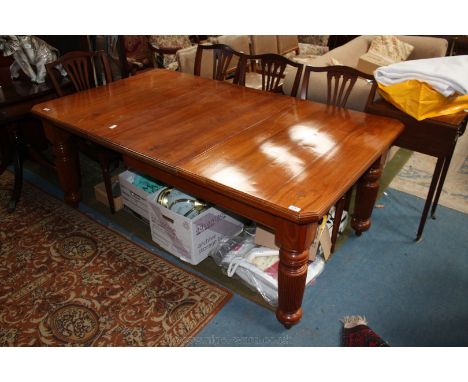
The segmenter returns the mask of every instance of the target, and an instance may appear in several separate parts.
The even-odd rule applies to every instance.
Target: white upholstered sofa
[[[339,63],[339,64],[353,67],[357,67],[360,56],[367,52],[370,46],[371,42],[375,36],[359,36],[346,44],[330,51],[323,55],[307,61],[307,64],[320,67]],[[415,47],[408,59],[409,60],[446,56],[448,44],[446,39],[422,36],[397,36],[403,41]],[[326,73],[311,73],[308,92],[308,98],[313,101],[326,103],[327,88]],[[371,84],[364,80],[360,80],[355,85],[348,101],[347,107],[354,110],[363,111],[370,90]],[[286,76],[283,86],[283,92],[288,95],[290,94],[294,78],[295,71],[289,71]]]

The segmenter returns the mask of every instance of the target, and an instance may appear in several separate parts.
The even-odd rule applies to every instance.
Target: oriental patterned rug
[[[12,174],[6,171],[0,178],[0,346],[182,346],[197,334],[231,297],[229,292],[175,266],[29,184],[25,183],[20,201],[14,213],[8,214],[6,208],[12,187]]]

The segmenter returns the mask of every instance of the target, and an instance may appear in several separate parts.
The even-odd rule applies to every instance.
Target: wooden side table
[[[428,213],[431,208],[431,217],[435,219],[435,213],[458,138],[464,134],[468,120],[468,113],[466,112],[432,118],[419,121],[398,109],[384,100],[381,99],[367,105],[366,112],[398,119],[405,125],[405,129],[395,142],[394,145],[425,154],[436,157],[437,161],[421,218],[416,238],[417,241],[421,239]]]

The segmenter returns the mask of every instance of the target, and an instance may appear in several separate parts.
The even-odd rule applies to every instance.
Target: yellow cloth
[[[468,95],[463,95],[446,97],[436,91],[428,84],[417,80],[408,80],[400,83],[387,86],[378,83],[379,91],[383,98],[401,110],[418,120],[444,115],[453,114],[460,112],[468,108]]]

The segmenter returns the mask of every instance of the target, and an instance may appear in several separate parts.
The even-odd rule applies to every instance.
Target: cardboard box
[[[254,243],[258,245],[274,249],[278,249],[280,248],[276,246],[275,241],[275,234],[267,228],[257,225],[254,239]]]
[[[105,187],[104,182],[102,182],[94,186],[94,191],[96,200],[106,205],[107,206],[109,206],[109,203]],[[124,208],[123,200],[120,194],[119,196],[114,196],[114,203],[115,211],[118,211]],[[117,183],[118,183],[118,177],[116,176],[111,178],[112,184]]]
[[[382,66],[386,66],[395,63],[395,61],[387,57],[377,54],[371,52],[367,52],[360,57],[358,62],[357,69],[363,72],[368,74],[372,74],[378,68]]]
[[[243,230],[243,223],[223,212],[212,207],[191,219],[176,213],[155,202],[155,194],[147,197],[148,209],[152,240],[167,251],[183,260],[195,265],[205,259],[213,249],[217,248],[219,241],[224,238],[238,235]]]
[[[323,255],[326,261],[330,256],[331,246],[331,242],[330,231],[326,227],[321,231],[319,226],[317,233],[317,235],[314,241],[311,245],[309,249],[309,258],[314,257],[317,253],[319,244],[322,246]],[[275,243],[275,234],[268,229],[257,225],[255,234],[254,243],[258,245],[274,249],[279,249]]]
[[[123,204],[128,208],[148,221],[149,219],[148,208],[146,198],[150,194],[139,188],[133,185],[133,181],[135,174],[132,172],[127,170],[119,175],[119,179],[121,194],[123,200]]]

